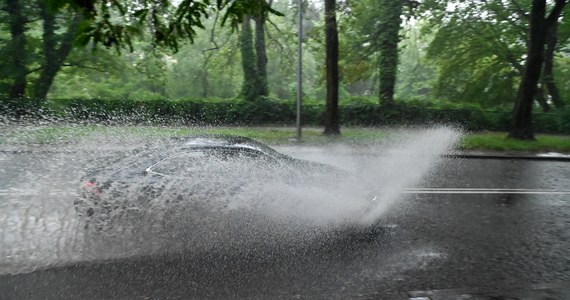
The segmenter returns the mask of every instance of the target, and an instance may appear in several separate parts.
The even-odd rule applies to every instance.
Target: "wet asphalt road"
[[[421,187],[438,189],[409,194],[385,214],[374,233],[351,232],[334,234],[318,241],[297,244],[259,245],[253,248],[226,248],[204,252],[186,251],[96,262],[81,262],[15,275],[0,275],[0,299],[82,299],[121,298],[151,299],[160,298],[318,298],[429,299],[493,299],[483,297],[499,296],[526,299],[570,299],[570,193],[570,166],[569,162],[483,159],[445,159]],[[8,183],[11,171],[3,171],[3,181]],[[462,188],[461,193],[454,192],[453,188]],[[499,189],[512,189],[508,193]],[[13,156],[5,159],[14,161]]]

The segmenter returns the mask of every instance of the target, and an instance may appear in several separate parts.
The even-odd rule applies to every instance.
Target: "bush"
[[[293,125],[296,121],[296,103],[292,101],[285,101],[268,97],[252,101],[247,101],[240,99],[186,99],[170,100],[166,99],[148,100],[100,99],[52,99],[38,110],[38,102],[28,99],[17,103],[3,99],[0,111],[5,115],[13,114],[15,104],[22,105],[21,111],[30,112],[36,110],[43,118],[47,115],[73,122],[95,122],[111,124],[143,124],[226,125]],[[484,109],[477,105],[469,104],[462,106],[456,103],[411,101],[407,102],[400,101],[387,105],[378,105],[371,97],[350,97],[339,105],[341,123],[345,125],[364,126],[404,125],[446,124],[458,126],[467,130],[509,131],[512,111],[508,108]],[[534,124],[536,132],[551,133],[570,133],[570,109],[548,113],[536,112],[534,116]],[[314,100],[304,102],[302,118],[305,125],[323,125],[325,107],[324,101],[320,102]]]
[[[17,99],[11,99],[7,97],[0,97],[0,114],[5,117],[18,119],[25,118],[41,118],[43,114],[50,114],[50,112],[47,112],[43,105],[43,101],[36,99],[25,97]]]

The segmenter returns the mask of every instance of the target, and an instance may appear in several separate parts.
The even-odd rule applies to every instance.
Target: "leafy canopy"
[[[245,14],[254,15],[271,13],[278,15],[283,14],[273,9],[263,0],[183,0],[178,4],[168,0],[46,0],[51,11],[58,11],[64,7],[69,6],[81,12],[85,20],[80,27],[78,41],[80,45],[85,45],[92,41],[95,45],[101,44],[107,47],[128,47],[132,52],[133,44],[133,38],[141,33],[144,29],[148,29],[152,37],[153,44],[167,47],[177,51],[181,40],[188,39],[193,42],[196,35],[196,28],[204,29],[203,20],[207,18],[213,13],[224,12],[221,19],[222,25],[228,23],[235,28]]]

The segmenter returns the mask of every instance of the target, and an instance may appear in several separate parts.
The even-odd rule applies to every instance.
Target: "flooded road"
[[[154,239],[126,227],[120,233],[141,237],[133,239],[87,232],[78,225],[73,205],[78,179],[90,154],[54,152],[50,153],[0,153],[0,222],[2,229],[0,236],[0,299],[203,298],[263,297],[268,298],[362,298],[407,299],[413,291],[470,289],[474,287],[487,291],[513,291],[546,284],[559,292],[567,287],[570,280],[570,168],[568,162],[482,159],[442,159],[416,185],[405,187],[407,191],[383,213],[374,234],[328,232],[316,239],[294,239],[273,243],[281,238],[267,229],[266,236],[259,236],[253,246],[240,247],[239,230],[229,230],[223,239],[234,239],[232,243],[207,247],[193,247],[197,242],[179,231],[155,231],[165,235]],[[302,158],[346,166],[346,157],[361,155],[355,152],[281,147],[281,151]],[[169,246],[169,234],[189,247]],[[564,299],[566,294],[558,294],[554,299]],[[220,237],[201,237],[214,240]],[[324,157],[319,151],[330,153]]]

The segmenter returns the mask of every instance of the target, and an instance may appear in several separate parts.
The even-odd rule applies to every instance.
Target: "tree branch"
[[[555,5],[551,12],[546,19],[545,29],[546,33],[552,25],[557,22],[560,15],[563,9],[567,2],[566,0],[556,0]]]
[[[219,49],[219,47],[216,42],[215,39],[215,32],[216,26],[219,16],[219,12],[217,9],[216,14],[212,28],[210,36],[210,42],[211,42],[216,46],[215,49]]]
[[[27,71],[26,75],[28,75],[35,72],[39,71],[43,69],[43,66],[39,66],[41,67],[37,67],[33,69]]]
[[[89,69],[101,72],[105,72],[108,70],[106,70],[92,66],[84,65],[80,63],[65,63],[61,65],[63,66],[61,67],[76,67],[84,69]]]
[[[224,47],[224,46],[228,44],[232,36],[233,32],[232,32],[221,45],[219,45],[215,42],[212,43],[214,43],[214,47],[203,50],[202,52],[206,52],[211,51],[218,50]]]
[[[28,19],[24,22],[25,24],[32,23],[38,21],[42,20],[40,19],[42,18],[36,18],[34,19]]]
[[[269,30],[266,30],[267,34],[270,39],[271,40],[277,43],[282,49],[286,49],[289,53],[288,57],[289,56],[291,58],[295,57],[294,51],[287,45],[286,47],[285,47],[275,39],[271,37]],[[266,21],[270,24],[271,24],[274,29],[279,33],[279,35],[283,37],[286,36],[283,32],[278,26],[278,25],[274,23],[271,19],[267,18]]]
[[[214,44],[214,47],[203,50],[202,52],[206,52],[211,51],[218,50],[222,48],[229,43],[230,40],[233,33],[233,31],[232,30],[230,34],[222,44],[220,46],[215,40],[215,35],[216,25],[219,18],[219,12],[217,12],[216,15],[210,35],[210,42]]]
[[[414,9],[418,7],[421,3],[419,1],[411,0],[402,0],[402,1],[404,5],[409,7],[410,9]]]
[[[510,19],[508,13],[504,13],[504,10],[499,9],[495,9],[491,6],[489,4],[486,0],[481,1],[484,2],[488,9],[494,12],[498,18],[509,23],[514,27],[517,28],[523,32],[527,32],[527,27],[524,26],[515,22],[511,17]],[[520,14],[517,7],[515,13],[517,13],[521,19],[527,17],[525,16]]]
[[[520,4],[517,0],[511,0],[511,2],[513,5],[515,9],[515,12],[523,19],[529,20],[529,17],[525,9],[524,10]]]

